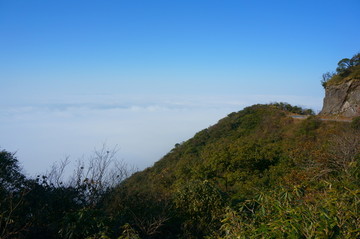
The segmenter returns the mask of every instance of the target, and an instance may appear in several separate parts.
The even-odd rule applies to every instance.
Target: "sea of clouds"
[[[58,98],[50,98],[34,100],[11,105],[2,105],[0,112],[0,148],[15,152],[25,172],[30,176],[47,171],[54,162],[58,162],[69,156],[73,163],[80,158],[87,159],[96,148],[101,148],[104,143],[110,148],[118,147],[117,157],[130,165],[143,169],[150,166],[168,152],[174,145],[190,138],[197,132],[214,124],[229,113],[238,111],[247,106],[258,103],[285,102],[313,109],[317,112],[320,108],[322,99],[318,98],[291,96],[253,95],[231,96],[198,96],[194,95],[184,96],[153,96],[99,95],[75,95]]]

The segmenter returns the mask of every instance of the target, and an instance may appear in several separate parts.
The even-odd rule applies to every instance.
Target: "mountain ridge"
[[[299,201],[288,204],[287,210],[294,210],[291,205],[299,207],[303,210],[290,216],[293,226],[298,226],[295,218],[305,216],[313,202],[307,198],[316,198],[317,207],[312,209],[312,216],[324,224],[328,221],[320,218],[322,204],[326,203],[338,196],[324,197],[324,193],[331,193],[326,189],[318,189],[325,186],[327,182],[335,183],[340,176],[350,178],[349,187],[354,188],[360,187],[353,180],[358,177],[358,167],[360,143],[355,123],[328,121],[323,121],[318,117],[313,115],[300,121],[290,116],[294,113],[281,106],[288,104],[281,103],[267,105],[254,105],[237,112],[231,113],[216,124],[198,132],[194,137],[175,146],[171,151],[151,167],[134,174],[117,189],[130,195],[131,201],[141,198],[149,205],[154,204],[161,208],[162,214],[169,218],[167,232],[158,238],[174,237],[171,227],[181,229],[179,233],[187,238],[232,238],[236,236],[247,238],[267,227],[264,238],[274,237],[283,237],[289,233],[300,236],[304,234],[307,227],[311,227],[310,220],[296,230],[288,228],[282,234],[267,224],[275,221],[279,223],[285,219],[276,213],[265,215],[269,221],[260,218],[261,212],[254,208],[254,213],[244,217],[237,214],[246,213],[238,208],[248,207],[247,202],[261,203],[257,198],[261,195],[269,200],[264,211],[271,209],[273,203],[291,203],[280,199],[276,200],[283,192]],[[316,226],[313,231],[322,235],[325,229]],[[229,226],[234,232],[227,235],[222,229]],[[347,227],[339,227],[340,235],[346,235]],[[111,211],[117,211],[119,207],[110,203]],[[256,220],[261,226],[254,228],[251,220]],[[118,204],[126,205],[126,201],[118,198]],[[235,229],[241,224],[246,230]],[[337,192],[344,192],[344,188],[340,186]],[[345,204],[348,210],[355,205]],[[346,215],[353,220],[356,215]],[[349,222],[351,228],[358,224]],[[337,209],[327,207],[326,210],[332,211]],[[230,220],[228,225],[222,220]],[[226,214],[226,210],[230,210],[231,214]],[[300,190],[299,195],[293,190]],[[359,235],[359,231],[354,234],[350,235]],[[241,218],[241,222],[235,224]]]

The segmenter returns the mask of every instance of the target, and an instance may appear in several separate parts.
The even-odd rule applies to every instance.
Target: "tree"
[[[348,73],[351,68],[360,64],[360,53],[356,53],[351,59],[347,58],[344,58],[338,62],[338,66],[336,70],[338,74],[344,74]]]
[[[3,149],[0,153],[0,185],[1,189],[6,191],[8,192],[12,192],[20,190],[24,185],[25,180],[25,176],[21,173],[21,170],[18,164],[18,161],[14,153],[11,153],[4,150]]]
[[[68,182],[62,182],[62,175],[57,172],[65,172],[64,168],[68,163],[68,158],[58,164],[54,165],[47,177],[52,180],[50,186],[56,185],[56,189],[74,189],[73,200],[79,205],[74,211],[71,207],[64,213],[59,226],[59,231],[62,237],[67,239],[78,238],[104,238],[104,236],[112,233],[110,228],[113,228],[114,218],[109,211],[104,210],[105,206],[109,201],[109,196],[114,188],[121,182],[130,175],[131,171],[124,162],[118,160],[116,154],[118,150],[117,147],[110,149],[104,144],[100,149],[95,149],[92,155],[86,160],[82,159],[78,160],[77,165],[72,176]]]
[[[326,88],[327,84],[327,82],[336,74],[332,72],[333,73],[329,72],[327,72],[323,74],[322,77],[321,83],[324,88]]]
[[[358,53],[354,55],[350,60],[351,65],[355,66],[360,65],[360,53]]]
[[[93,155],[87,160],[78,160],[77,164],[78,164],[70,181],[69,185],[77,189],[83,196],[84,202],[89,205],[94,205],[101,200],[102,196],[110,190],[115,187],[126,178],[135,170],[131,169],[123,162],[118,160],[116,155],[118,151],[117,146],[110,150],[105,144],[99,149],[95,149]]]
[[[3,150],[0,153],[0,238],[12,238],[17,237],[24,231],[28,228],[29,224],[24,218],[22,214],[22,210],[24,205],[24,198],[28,191],[26,184],[25,176],[21,172],[17,159],[14,154]]]

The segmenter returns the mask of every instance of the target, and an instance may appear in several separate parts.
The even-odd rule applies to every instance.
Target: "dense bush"
[[[304,114],[306,110],[283,103],[267,105],[255,105],[238,112],[230,114],[215,125],[201,131],[187,141],[179,144],[153,166],[122,181],[128,174],[123,167],[113,167],[118,170],[109,170],[97,166],[87,170],[86,164],[81,163],[73,181],[65,183],[57,172],[62,170],[62,166],[54,167],[51,174],[28,179],[22,174],[15,156],[3,150],[0,154],[0,228],[1,238],[154,238],[333,238],[359,238],[360,212],[360,143],[358,119],[354,118],[353,123],[321,121],[314,115],[304,120],[293,119],[289,113]],[[101,149],[90,161],[92,166],[108,164],[113,156],[109,150]],[[105,178],[117,180],[108,182]]]

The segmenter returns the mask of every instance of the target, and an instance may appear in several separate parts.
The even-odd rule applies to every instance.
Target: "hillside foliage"
[[[34,180],[25,178],[18,167],[15,155],[2,150],[0,156],[0,188],[1,192],[0,219],[1,238],[187,238],[214,238],[221,239],[244,238],[360,238],[360,130],[358,118],[351,123],[323,121],[313,115],[303,120],[292,118],[292,114],[306,114],[312,112],[284,103],[277,103],[268,105],[255,105],[230,114],[216,124],[197,133],[193,138],[175,145],[173,149],[151,167],[136,173],[114,186],[97,189],[97,181],[82,177],[78,184],[60,185],[51,184],[45,176]],[[13,170],[2,170],[8,166]]]
[[[352,58],[344,58],[338,62],[338,65],[335,72],[327,72],[322,75],[322,78],[321,83],[324,88],[328,87],[327,86],[339,84],[350,79],[360,79],[360,53],[356,53]]]

